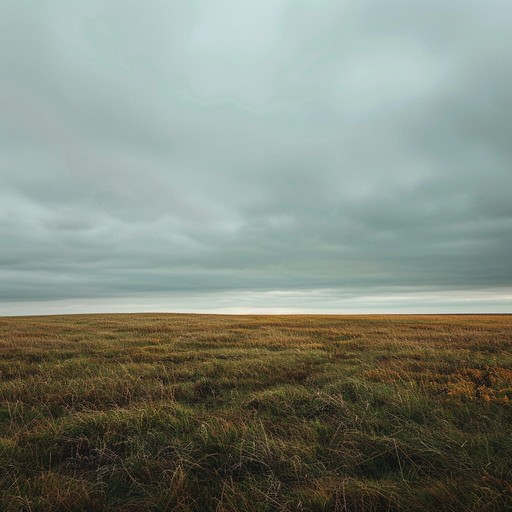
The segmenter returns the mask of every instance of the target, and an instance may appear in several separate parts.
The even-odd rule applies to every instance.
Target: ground
[[[512,316],[240,316],[141,314],[133,315],[84,315],[0,318],[0,511],[220,511],[487,511],[512,510]]]

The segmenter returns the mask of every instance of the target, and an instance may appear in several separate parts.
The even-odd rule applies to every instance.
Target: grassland
[[[255,317],[145,314],[0,318],[0,511],[234,511],[491,511],[512,510],[512,316],[279,316]]]

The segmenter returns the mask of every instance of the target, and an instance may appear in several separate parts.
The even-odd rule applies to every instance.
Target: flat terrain
[[[298,511],[512,511],[512,316],[228,316],[140,314],[0,318],[0,511],[6,511]]]

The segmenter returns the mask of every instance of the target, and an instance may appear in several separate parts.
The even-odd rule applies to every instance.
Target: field
[[[512,316],[231,316],[141,314],[0,318],[0,511],[218,511],[489,511],[512,510]]]

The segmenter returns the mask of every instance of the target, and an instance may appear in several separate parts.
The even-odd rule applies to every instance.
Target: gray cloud
[[[193,293],[198,305],[215,296],[223,308],[238,306],[241,294],[250,293],[264,301],[281,297],[287,307],[316,308],[318,293],[325,310],[330,302],[347,308],[348,299],[381,310],[372,297],[389,298],[394,309],[407,309],[407,301],[390,298],[425,293],[436,298],[440,310],[464,308],[468,292],[479,298],[485,289],[493,289],[498,311],[508,307],[512,285],[512,153],[509,135],[512,131],[511,5],[503,0],[405,1],[233,1],[205,2],[133,1],[3,0],[0,5],[0,301],[9,313],[33,301],[113,300],[149,301],[148,296],[173,298]],[[492,302],[487,296],[473,307],[485,309]],[[455,307],[452,293],[463,294]],[[256,298],[245,305],[258,308]]]

